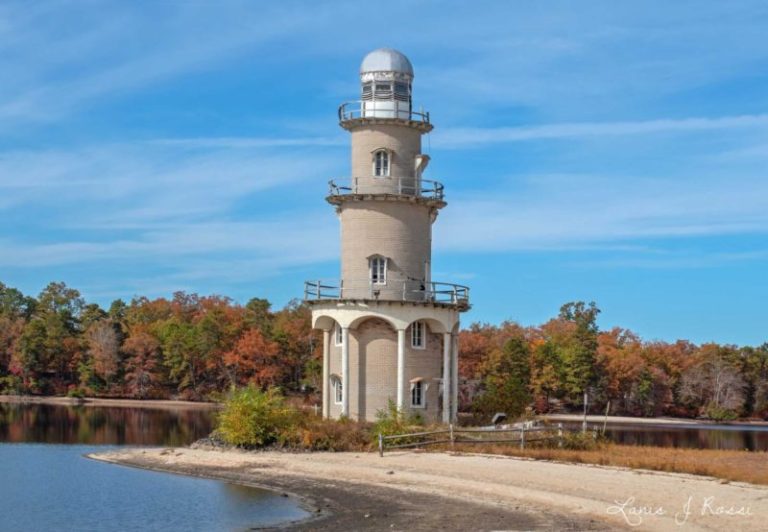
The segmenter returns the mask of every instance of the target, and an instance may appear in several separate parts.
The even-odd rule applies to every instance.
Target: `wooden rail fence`
[[[521,449],[525,448],[526,443],[556,439],[560,448],[563,444],[563,433],[564,429],[561,422],[554,426],[540,427],[519,427],[503,429],[458,428],[451,425],[446,429],[386,436],[380,433],[378,437],[378,447],[380,456],[384,455],[385,449],[399,449],[420,447],[444,443],[449,443],[453,448],[455,444],[506,443],[518,443]],[[507,437],[500,437],[503,435],[510,435]]]

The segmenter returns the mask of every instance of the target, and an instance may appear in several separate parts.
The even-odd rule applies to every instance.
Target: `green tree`
[[[531,355],[529,344],[522,338],[516,337],[510,339],[504,344],[503,348],[492,353],[482,368],[483,380],[483,391],[476,401],[474,406],[476,411],[487,415],[491,415],[496,412],[504,412],[511,417],[519,416],[531,402],[531,396],[529,390],[531,375],[530,361]]]
[[[565,304],[561,307],[559,318],[574,325],[573,334],[570,343],[563,349],[563,358],[565,373],[565,387],[572,401],[579,403],[582,395],[597,381],[596,362],[596,355],[598,344],[597,336],[599,331],[596,320],[600,311],[594,302],[587,304],[580,301]]]

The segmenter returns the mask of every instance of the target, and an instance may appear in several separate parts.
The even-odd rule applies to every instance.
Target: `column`
[[[349,399],[350,383],[349,360],[349,329],[346,327],[342,327],[342,358],[341,362],[342,372],[342,416],[349,416]]]
[[[398,329],[397,334],[398,341],[397,350],[397,405],[398,409],[403,410],[405,409],[405,388],[404,384],[405,372],[405,341],[406,333],[405,329]]]
[[[452,337],[451,333],[443,333],[443,377],[442,414],[444,423],[450,423],[451,419],[451,402],[450,398],[452,393],[451,380],[451,363]]]
[[[329,375],[330,353],[331,330],[323,329],[323,356],[322,379],[322,385],[321,389],[322,397],[322,417],[326,418],[330,417],[330,410],[329,412],[330,402],[329,398],[331,393]]]
[[[458,370],[458,334],[452,336],[452,380],[452,395],[451,402],[452,410],[451,421],[456,423],[458,408],[458,389],[459,385]]]

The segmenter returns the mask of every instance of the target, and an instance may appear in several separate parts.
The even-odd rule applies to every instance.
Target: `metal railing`
[[[370,100],[372,101],[363,101],[359,100],[342,103],[338,110],[338,117],[341,122],[367,118],[392,118],[406,120],[426,124],[430,124],[430,116],[428,112],[420,111],[414,111],[409,103],[396,100],[384,101]]]
[[[368,281],[350,282],[318,280],[314,281],[305,281],[304,299],[308,301],[317,300],[364,299],[390,301],[403,301],[426,302],[455,305],[463,307],[469,307],[469,287],[451,283],[435,282],[423,283],[419,281],[392,281],[385,284],[375,284]]]
[[[441,182],[413,177],[380,177],[368,176],[366,177],[358,177],[334,179],[329,181],[329,196],[335,196],[361,194],[391,194],[412,196],[443,201],[444,197],[444,186]]]
[[[564,440],[564,430],[562,422],[555,426],[529,427],[524,424],[519,427],[502,429],[492,428],[459,428],[449,425],[448,429],[384,436],[381,432],[378,436],[378,449],[381,457],[386,449],[398,449],[415,448],[439,444],[450,444],[452,448],[457,444],[508,443],[518,444],[520,448],[524,449],[527,443],[542,441],[556,440],[561,448]]]

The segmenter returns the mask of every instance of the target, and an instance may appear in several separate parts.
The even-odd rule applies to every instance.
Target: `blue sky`
[[[556,314],[562,302],[594,299],[602,310],[601,327],[625,326],[650,339],[761,343],[768,340],[768,119],[768,6],[763,2],[289,2],[4,2],[0,9],[0,280],[34,295],[50,280],[62,280],[98,303],[139,295],[166,296],[177,290],[224,294],[242,302],[254,296],[268,297],[277,307],[302,294],[303,280],[338,276],[338,221],[324,199],[328,179],[349,174],[348,137],[335,121],[338,104],[358,97],[358,65],[367,51],[384,45],[402,50],[415,65],[415,102],[430,111],[436,129],[424,143],[433,159],[425,177],[444,182],[449,203],[435,225],[433,279],[471,285],[474,308],[464,320],[537,324]]]

